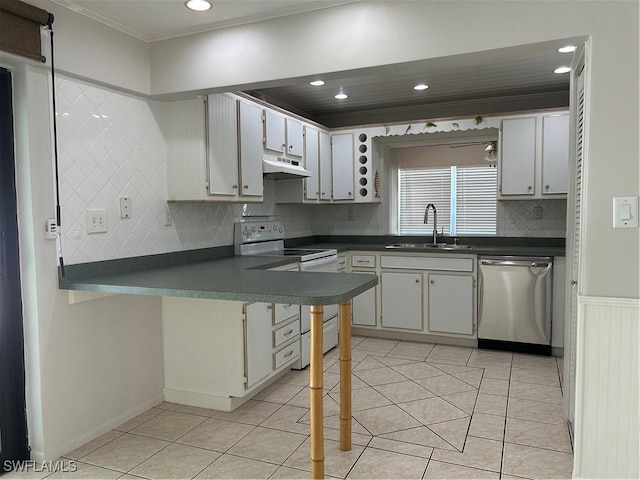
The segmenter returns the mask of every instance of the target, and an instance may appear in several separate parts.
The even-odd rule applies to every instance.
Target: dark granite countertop
[[[95,273],[74,273],[60,277],[59,285],[61,289],[90,291],[106,293],[180,297],[309,305],[325,305],[345,302],[376,285],[378,279],[369,275],[314,272],[271,271],[267,269],[297,262],[295,258],[239,256],[235,257],[223,257],[183,264],[144,269],[139,271],[111,272],[105,273],[99,266],[101,262],[96,263]],[[66,271],[74,271],[73,266],[67,266]]]
[[[109,293],[213,299],[253,302],[286,303],[306,305],[326,305],[344,302],[376,285],[378,278],[363,274],[275,271],[269,269],[297,262],[297,257],[247,256],[233,256],[233,247],[213,248],[68,266],[60,272],[59,285],[61,289]],[[335,248],[339,251],[372,251],[390,254],[412,252],[439,254],[546,256],[565,256],[564,239],[514,239],[495,237],[461,238],[459,243],[473,245],[470,249],[447,250],[386,249],[386,245],[402,242],[411,243],[425,243],[425,237],[374,236],[317,236],[286,240],[287,247]]]

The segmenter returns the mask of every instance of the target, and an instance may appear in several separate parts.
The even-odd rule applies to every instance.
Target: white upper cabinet
[[[222,94],[208,96],[208,143],[209,149],[208,153],[209,167],[209,195],[237,196],[239,191],[238,166],[238,137],[237,100],[232,97]]]
[[[569,115],[565,113],[538,115],[508,118],[503,120],[500,132],[499,161],[499,199],[521,199],[566,198],[568,187]]]
[[[240,101],[239,106],[240,127],[239,134],[240,153],[239,153],[241,189],[240,195],[245,196],[257,196],[262,197],[263,193],[263,176],[262,165],[263,149],[262,140],[263,126],[262,117],[263,109],[256,105]]]
[[[333,200],[353,200],[354,196],[354,142],[352,133],[331,135],[332,168]]]
[[[264,145],[265,149],[284,154],[298,157],[302,157],[304,149],[303,134],[303,124],[295,119],[285,116],[273,110],[267,109],[265,113],[265,141]]]
[[[267,109],[265,112],[265,149],[275,151],[273,152],[286,153],[286,141],[285,118],[284,116],[274,111]]]
[[[304,149],[303,130],[303,124],[300,122],[291,118],[286,118],[286,128],[287,150],[287,154],[298,157],[302,157]]]
[[[333,185],[332,179],[331,150],[331,138],[329,134],[321,131],[319,134],[319,156],[320,178],[320,200],[331,200]]]
[[[501,160],[501,195],[534,195],[536,148],[536,117],[528,117],[529,118],[507,119],[503,120],[502,125]]]
[[[542,146],[542,195],[559,194],[566,194],[568,190],[568,168],[570,123],[568,114],[545,116],[542,118],[543,123]]]
[[[306,169],[311,172],[311,176],[305,179],[306,186],[305,193],[305,199],[310,200],[317,200],[320,194],[319,189],[320,184],[319,173],[319,133],[317,129],[309,127],[306,127],[304,139],[305,145],[305,157]]]

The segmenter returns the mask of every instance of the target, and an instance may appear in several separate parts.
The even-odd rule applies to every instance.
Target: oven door
[[[302,261],[300,264],[300,271],[325,272],[332,272],[337,273],[338,267],[337,255],[331,255],[324,258],[307,261]],[[310,331],[310,308],[303,306],[301,310],[301,334]],[[323,320],[324,322],[338,315],[338,305],[325,305],[323,309],[324,311]]]

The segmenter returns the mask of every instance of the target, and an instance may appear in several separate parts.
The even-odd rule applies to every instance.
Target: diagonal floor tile
[[[309,412],[309,408],[304,408],[285,405],[261,423],[261,426],[284,431],[294,433],[305,434],[309,434],[309,425],[300,422],[300,419],[304,417]]]
[[[426,446],[400,441],[388,439],[380,437],[373,437],[367,446],[370,447],[408,455],[430,458],[433,452],[433,448]]]
[[[367,356],[365,359],[358,363],[358,365],[353,368],[352,371],[356,371],[372,369],[377,368],[384,368],[385,365],[372,356]]]
[[[369,337],[364,340],[353,347],[353,351],[364,351],[372,353],[376,353],[384,355],[388,354],[399,342],[395,340],[382,339],[374,338]]]
[[[479,413],[474,413],[469,430],[469,435],[484,438],[495,440],[502,442],[504,438],[505,424],[505,417],[490,415]]]
[[[509,381],[497,379],[483,378],[480,388],[481,393],[496,395],[507,396],[509,392]]]
[[[355,373],[353,374],[370,386],[374,386],[405,381],[407,378],[388,367],[383,368],[353,372]]]
[[[192,478],[204,469],[221,455],[221,453],[173,443],[130,471],[130,473],[150,479],[177,479]]]
[[[422,478],[428,462],[428,459],[416,457],[367,447],[349,474],[347,478],[362,479],[387,479],[391,478],[414,479]]]
[[[340,450],[340,443],[335,441],[325,440],[325,474],[334,477],[344,478],[358,459],[365,447],[353,445],[351,451],[344,451]],[[310,439],[306,439],[300,446],[284,463],[284,465],[306,471],[310,471]]]
[[[481,382],[483,378],[483,370],[479,370],[475,371],[472,371],[453,373],[450,375],[472,386],[477,389],[480,387]]]
[[[464,479],[497,479],[501,477],[497,472],[493,472],[442,462],[434,460],[430,460],[424,479],[434,480],[441,479],[459,480]]]
[[[146,460],[169,444],[168,442],[156,439],[129,434],[126,434],[119,437],[89,454],[84,457],[82,461],[110,469],[126,472]]]
[[[177,443],[202,448],[213,450],[220,452],[224,452],[230,448],[255,427],[248,425],[220,420],[214,417],[201,424],[177,440]]]
[[[260,427],[257,427],[229,450],[228,453],[270,463],[281,464],[298,448],[307,437],[306,435],[292,433]]]
[[[423,426],[382,435],[379,437],[405,443],[426,446],[446,450],[457,451],[457,449],[446,442],[427,427]]]
[[[568,453],[572,453],[572,447],[567,426],[563,425],[554,425],[513,418],[507,418],[506,427],[505,442],[515,443],[523,445],[548,449]]]
[[[124,432],[128,432],[133,429],[154,417],[164,412],[164,410],[156,407],[148,410],[115,428],[114,430]]]
[[[505,443],[504,448],[504,460],[502,469],[504,473],[521,477],[541,479],[559,479],[564,478],[568,479],[572,478],[573,458],[571,454],[559,452],[532,447]]]
[[[463,392],[446,395],[442,395],[440,398],[446,401],[456,407],[460,409],[464,412],[470,415],[474,412],[476,401],[478,394],[477,390],[472,390]]]
[[[430,429],[445,440],[445,441],[453,446],[460,451],[462,451],[464,447],[471,418],[472,417],[467,417],[463,418],[439,423],[429,425]]]
[[[410,380],[406,381],[372,387],[394,403],[398,403],[430,398],[436,396],[434,394],[423,387]]]
[[[397,406],[393,405],[392,405],[354,412],[353,417],[369,431],[372,435],[378,435],[415,427],[420,426],[419,422]]]
[[[254,400],[258,400],[281,404],[285,404],[301,391],[304,387],[297,385],[282,383],[273,383],[253,397]]]
[[[441,363],[460,365],[466,365],[473,350],[472,348],[443,345],[437,344],[428,355],[426,360]]]
[[[463,392],[465,391],[476,390],[474,387],[450,375],[439,376],[419,379],[413,380],[417,383],[437,395],[444,395]]]
[[[394,370],[400,373],[406,377],[413,380],[444,375],[447,375],[443,371],[423,362],[413,363],[390,367]]]
[[[482,413],[501,416],[506,416],[507,397],[502,396],[479,393],[476,402],[474,409],[474,413]]]
[[[392,404],[393,402],[370,386],[366,388],[358,389],[352,391],[352,411],[355,411],[384,406]],[[338,406],[338,412],[339,410],[340,395],[338,392],[332,393],[330,395],[335,401]]]
[[[181,413],[173,411],[166,411],[161,414],[153,418],[141,425],[133,429],[130,433],[146,436],[163,440],[174,441],[198,425],[206,421],[206,417]]]
[[[402,341],[388,353],[388,356],[415,357],[424,360],[436,345],[429,343],[412,342]]]
[[[121,478],[122,472],[114,471],[75,460],[73,464],[65,460],[62,467],[53,473],[49,475],[50,469],[40,473],[48,479],[89,479],[112,480]],[[9,473],[3,473],[3,479],[20,478],[24,473],[11,472]],[[35,478],[30,475],[29,478]]]
[[[123,432],[111,430],[93,440],[74,450],[64,455],[66,459],[67,458],[77,460],[90,453],[100,447],[123,435]]]
[[[425,425],[429,425],[433,423],[438,423],[455,419],[468,417],[468,414],[437,397],[433,398],[398,404],[398,406],[420,422]]]
[[[194,478],[199,479],[267,479],[277,470],[278,466],[273,464],[246,458],[225,454],[215,461],[208,467]]]
[[[435,449],[432,459],[449,463],[496,472],[500,472],[502,456],[502,442],[468,436],[462,453]]]
[[[258,425],[280,408],[278,404],[267,402],[252,400],[249,401],[232,412],[220,412],[214,417],[218,420],[234,421],[251,425]]]
[[[375,356],[375,359],[386,366],[394,366],[412,363],[414,363],[416,359],[409,358],[387,357],[383,357]]]

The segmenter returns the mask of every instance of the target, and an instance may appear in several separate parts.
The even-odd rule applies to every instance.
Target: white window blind
[[[428,235],[433,233],[433,210],[430,211],[428,225],[424,224],[425,207],[431,202],[436,206],[438,219],[437,232],[452,235],[496,234],[497,178],[497,169],[486,166],[413,169],[398,169],[398,234]]]
[[[455,234],[496,234],[497,188],[497,169],[484,166],[476,167],[457,167],[455,222],[456,227]]]
[[[437,210],[438,218],[438,232],[444,231],[445,235],[450,232],[451,192],[451,168],[433,168],[431,169],[399,169],[398,229],[400,234],[431,234],[433,230],[433,209],[429,213],[429,221],[427,225],[424,224],[424,215],[426,206],[430,203],[434,204]]]

